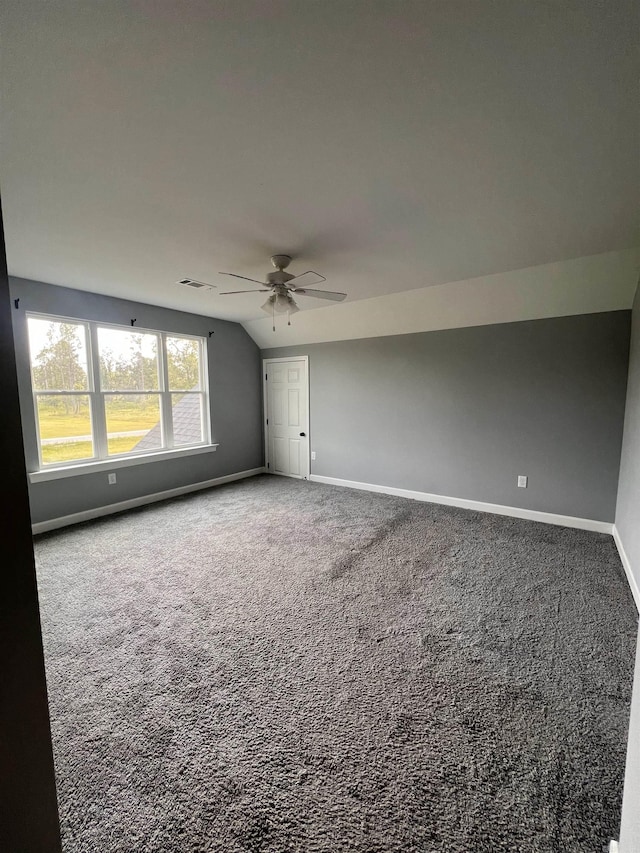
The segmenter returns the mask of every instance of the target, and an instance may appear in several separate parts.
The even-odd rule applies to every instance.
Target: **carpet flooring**
[[[600,853],[618,831],[637,616],[612,539],[605,535],[282,478],[263,476],[37,537],[36,552],[64,853],[501,853]]]

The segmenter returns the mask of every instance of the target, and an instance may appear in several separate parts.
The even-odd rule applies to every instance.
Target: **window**
[[[28,314],[31,373],[41,469],[50,466],[63,466],[207,444],[210,440],[206,375],[206,341],[202,338]]]

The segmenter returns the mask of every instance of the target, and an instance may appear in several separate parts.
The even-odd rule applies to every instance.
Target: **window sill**
[[[134,456],[94,461],[61,467],[44,469],[29,473],[29,482],[35,483],[93,473],[138,465],[210,452],[216,450],[219,445],[217,443],[188,448],[168,450]]]

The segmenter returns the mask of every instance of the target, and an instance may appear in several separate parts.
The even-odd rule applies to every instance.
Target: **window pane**
[[[202,426],[202,394],[177,394],[171,394],[173,423],[174,445],[188,445],[200,443],[204,441]]]
[[[121,454],[133,451],[154,450],[163,447],[160,419],[160,397],[156,394],[130,394],[126,395],[104,395],[105,404],[108,450],[109,455]]]
[[[159,390],[158,355],[158,337],[154,334],[98,327],[98,343],[100,367],[100,380],[102,390],[117,391],[121,390],[138,391]]]
[[[28,317],[28,327],[33,387],[36,390],[88,390],[86,328],[83,324]]]
[[[62,463],[82,459],[89,459],[94,456],[89,399],[88,395],[53,395],[37,394],[37,410],[42,460],[44,464]]]
[[[200,365],[200,355],[201,349],[199,339],[166,336],[167,364],[170,390],[201,390],[200,379],[201,374]]]

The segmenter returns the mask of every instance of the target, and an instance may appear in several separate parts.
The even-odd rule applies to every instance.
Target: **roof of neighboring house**
[[[173,421],[174,443],[179,444],[194,444],[202,440],[201,397],[200,393],[192,393],[186,392],[173,408]],[[147,450],[151,451],[159,449],[162,445],[161,424],[158,423],[148,431],[131,450],[138,451]]]

